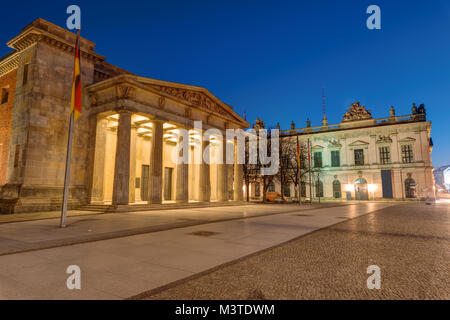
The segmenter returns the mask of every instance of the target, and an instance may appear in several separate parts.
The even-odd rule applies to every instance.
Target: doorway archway
[[[358,200],[368,200],[368,187],[367,182],[364,178],[360,178],[355,181],[355,199]]]

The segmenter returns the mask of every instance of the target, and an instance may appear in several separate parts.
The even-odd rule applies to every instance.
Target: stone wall
[[[9,157],[6,184],[3,190],[3,198],[19,198],[14,211],[18,212],[44,210],[57,210],[61,205],[62,191],[66,157],[73,69],[73,54],[63,51],[44,42],[38,42],[22,52],[19,59],[18,78],[22,80],[26,64],[28,64],[27,82],[18,81],[12,118],[10,148],[20,152],[10,152]],[[85,108],[84,112],[75,124],[74,128],[69,199],[71,204],[87,203],[86,187],[90,122]],[[93,80],[93,64],[85,59],[81,59],[83,85],[91,84]]]
[[[0,187],[6,183],[6,175],[8,163],[9,150],[10,136],[10,131],[11,127],[12,117],[14,106],[14,97],[16,85],[17,77],[17,69],[0,76],[0,95],[4,87],[8,92],[8,98],[7,102],[2,104],[0,99]]]

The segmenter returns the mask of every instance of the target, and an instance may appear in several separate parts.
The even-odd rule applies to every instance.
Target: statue
[[[311,123],[308,117],[307,119],[307,128],[311,127]]]
[[[412,110],[412,114],[414,115],[418,113],[418,111],[415,103],[413,103]]]
[[[280,130],[280,126],[279,122],[277,122],[276,129],[279,130]]]
[[[395,110],[393,106],[391,106],[390,109],[390,117],[395,117]]]
[[[360,105],[360,102],[355,102],[357,103],[353,103],[346,113],[344,114],[342,122],[351,121],[364,120],[368,119],[372,119],[371,112],[364,107],[364,105]]]
[[[426,112],[425,113],[425,108],[424,104],[421,104],[418,109],[418,113],[421,114],[425,114]]]
[[[294,130],[295,128],[295,124],[293,120],[291,122],[291,130]]]
[[[263,129],[265,128],[265,124],[262,119],[261,120],[258,116],[257,119],[255,122],[254,128],[257,130]]]

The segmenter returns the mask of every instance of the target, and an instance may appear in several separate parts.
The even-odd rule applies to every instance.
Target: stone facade
[[[190,171],[201,168],[177,168],[170,160],[169,154],[177,142],[172,140],[177,128],[193,128],[194,121],[202,120],[204,129],[215,128],[222,132],[227,128],[244,128],[249,125],[227,105],[203,88],[155,80],[137,76],[106,62],[104,57],[95,52],[95,44],[87,39],[81,38],[81,64],[83,91],[83,114],[75,123],[74,129],[69,196],[69,207],[98,202],[119,205],[141,202],[159,203],[165,200],[162,196],[166,187],[166,195],[171,192],[170,201],[176,197],[181,201],[200,199],[210,201],[211,197],[200,195],[194,185],[198,176]],[[61,207],[62,190],[64,179],[74,55],[75,34],[42,19],[38,19],[23,29],[21,33],[6,44],[15,51],[0,60],[0,88],[9,85],[12,91],[7,106],[0,105],[2,120],[0,130],[0,155],[8,155],[7,162],[0,156],[0,212],[21,212],[45,210],[55,210]],[[164,185],[164,172],[170,175],[171,187]],[[151,174],[143,178],[142,170],[151,165]],[[142,186],[142,179],[148,179],[149,185]],[[229,188],[220,185],[220,191]]]

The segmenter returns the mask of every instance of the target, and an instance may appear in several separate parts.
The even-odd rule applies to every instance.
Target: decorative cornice
[[[328,147],[331,148],[340,148],[343,146],[337,141],[339,140],[334,139],[330,139],[328,143]]]
[[[97,92],[120,85],[132,86],[138,90],[143,90],[150,91],[165,98],[163,100],[159,98],[156,106],[151,104],[147,101],[142,101],[142,105],[147,105],[153,107],[159,107],[159,109],[164,110],[169,100],[178,101],[185,106],[184,112],[175,114],[190,118],[192,115],[192,109],[197,109],[205,113],[239,125],[245,127],[249,124],[233,111],[230,106],[224,104],[204,88],[166,82],[158,80],[140,77],[130,74],[121,74],[100,82],[88,86],[86,90],[90,93]],[[99,93],[97,101],[97,106],[103,105],[110,101],[104,101]],[[213,103],[222,109],[220,113],[210,109]],[[166,90],[160,88],[162,87],[171,88],[172,83],[174,89],[180,89],[181,91]],[[139,99],[131,98],[130,100],[140,103]]]
[[[0,61],[0,76],[5,74],[17,68],[18,67],[19,57],[18,53],[16,52],[14,52],[12,53],[4,58],[4,59]]]
[[[151,85],[152,88],[169,95],[177,98],[185,100],[197,106],[207,110],[215,112],[222,115],[229,115],[224,108],[207,96],[205,94],[191,90],[166,86]]]
[[[377,144],[386,143],[392,143],[392,140],[389,135],[387,136],[382,136],[380,135],[378,140],[376,142]]]
[[[35,27],[31,27],[25,31],[8,42],[7,45],[18,52],[20,52],[28,48],[38,42],[42,42],[47,44],[62,51],[69,53],[73,53],[75,48],[75,41],[72,43],[55,35]],[[93,63],[97,63],[106,59],[102,56],[88,49],[82,45],[81,48],[81,56],[86,59],[92,61]]]

